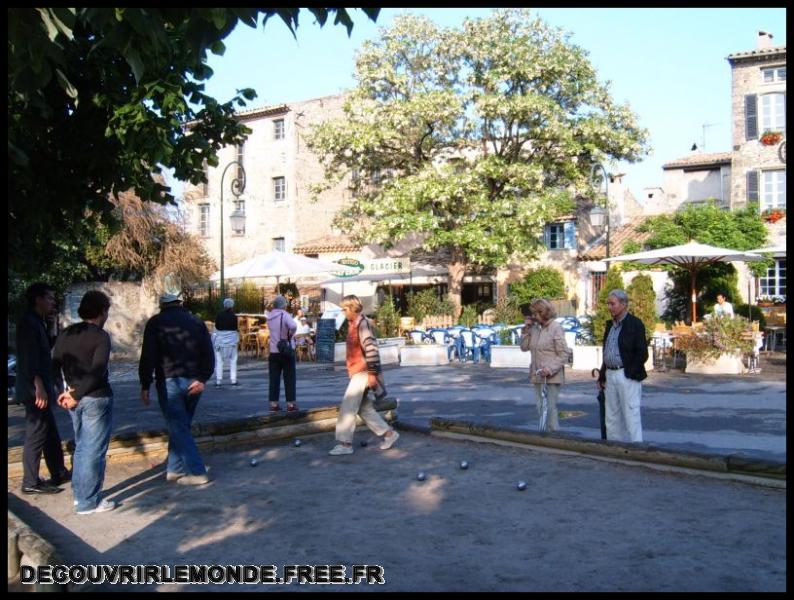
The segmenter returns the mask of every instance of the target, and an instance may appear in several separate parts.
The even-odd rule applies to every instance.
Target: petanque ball
[[[253,467],[257,466],[258,462],[256,459],[252,458],[250,461],[250,466]]]
[[[420,471],[420,472],[417,473],[416,478],[419,481],[423,481],[427,478],[426,477],[425,473]]]
[[[360,446],[362,447],[366,447],[368,444],[369,443],[365,440],[361,440],[360,442]]]
[[[523,481],[519,481],[517,484],[517,490],[522,491],[524,491],[527,487],[527,483]]]
[[[464,470],[468,469],[469,465],[469,463],[468,462],[464,460],[465,461],[461,461],[460,465],[460,469]]]
[[[297,447],[301,446],[302,443],[300,439],[295,439],[293,443],[294,446]]]

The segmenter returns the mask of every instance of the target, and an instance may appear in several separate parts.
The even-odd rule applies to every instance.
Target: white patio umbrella
[[[357,273],[358,269],[333,262],[311,258],[305,256],[276,251],[272,251],[265,254],[260,254],[225,269],[224,275],[225,279],[239,279],[269,277],[275,277],[278,285],[281,277],[338,272],[346,272]],[[220,278],[220,270],[210,275],[210,280],[217,282]]]
[[[687,244],[648,251],[606,258],[604,262],[636,262],[651,265],[676,265],[689,271],[691,276],[691,306],[692,322],[696,323],[696,274],[701,267],[719,262],[746,262],[762,260],[760,255],[744,251],[722,248],[693,242]]]

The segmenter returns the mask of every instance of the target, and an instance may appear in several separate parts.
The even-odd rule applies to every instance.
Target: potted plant
[[[770,307],[776,305],[785,305],[786,301],[785,296],[779,295],[762,295],[757,297],[756,302],[759,307]]]
[[[772,209],[764,212],[763,216],[764,220],[770,223],[774,223],[780,220],[786,216],[786,211],[783,209],[776,208],[778,209]]]
[[[760,137],[760,142],[764,145],[768,146],[772,146],[778,144],[782,140],[783,136],[782,132],[778,131],[766,130]]]
[[[714,317],[703,322],[702,327],[691,335],[682,336],[678,340],[678,349],[686,353],[687,363],[686,373],[740,373],[744,371],[742,360],[743,355],[752,351],[755,343],[752,337],[747,333],[751,331],[751,324],[746,318],[739,316],[734,317]]]

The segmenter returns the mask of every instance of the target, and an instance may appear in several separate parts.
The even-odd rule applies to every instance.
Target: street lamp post
[[[600,227],[605,225],[606,229],[606,258],[610,258],[610,234],[609,211],[608,180],[608,175],[604,167],[601,163],[595,163],[592,167],[590,177],[590,182],[593,186],[596,175],[596,171],[599,169],[602,171],[603,179],[605,185],[606,209],[602,208],[597,205],[590,211],[590,216],[591,224],[595,227]]]
[[[246,178],[245,171],[242,164],[237,161],[231,161],[224,169],[221,180],[220,203],[220,296],[222,300],[225,296],[224,277],[224,250],[223,227],[223,205],[224,187],[223,183],[227,170],[235,164],[238,168],[238,172],[239,176],[233,179],[231,183],[231,191],[236,198],[242,194],[245,188]],[[230,216],[233,228],[236,228],[244,222],[245,216],[241,214],[239,210],[235,210]]]

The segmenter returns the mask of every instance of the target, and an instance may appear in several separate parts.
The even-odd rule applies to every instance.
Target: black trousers
[[[269,356],[268,362],[269,370],[269,402],[274,403],[279,403],[281,377],[283,373],[285,388],[285,394],[287,403],[295,403],[296,399],[296,358],[294,353],[289,358],[282,357],[280,353],[272,352]]]
[[[31,487],[36,485],[40,482],[39,473],[42,452],[51,477],[59,477],[67,471],[65,464],[60,438],[52,411],[50,401],[45,409],[40,409],[35,406],[33,399],[24,402],[26,417],[26,428],[23,452],[23,487]]]

